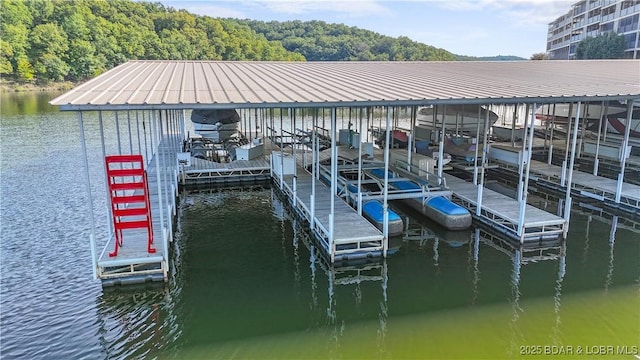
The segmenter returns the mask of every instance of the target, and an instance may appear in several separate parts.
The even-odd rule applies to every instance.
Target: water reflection
[[[309,260],[311,291],[310,295],[312,308],[318,308],[322,301],[317,298],[317,272],[321,271],[327,278],[327,295],[325,312],[326,316],[325,328],[329,331],[329,357],[341,357],[340,350],[347,326],[346,320],[339,317],[338,312],[338,300],[337,287],[351,289],[356,315],[365,315],[361,307],[363,300],[370,303],[374,300],[370,298],[363,299],[363,284],[378,284],[380,297],[379,301],[378,326],[376,333],[376,341],[379,358],[386,353],[386,342],[388,313],[387,293],[388,283],[388,267],[385,259],[373,259],[369,258],[345,261],[330,264],[324,253],[322,248],[316,247],[314,241],[309,233],[303,226],[303,222],[283,208],[279,199],[272,191],[272,200],[281,217],[291,222],[294,235],[294,277],[299,285],[300,277],[299,258],[297,244],[302,243],[309,252]],[[351,300],[347,298],[340,301],[346,301]]]
[[[520,346],[544,340],[545,344],[562,345],[573,333],[566,325],[583,314],[572,307],[565,280],[567,269],[566,242],[548,241],[522,245],[478,229],[471,232],[445,232],[407,216],[401,250],[387,259],[362,259],[358,262],[329,264],[302,222],[283,205],[275,191],[258,191],[187,194],[180,209],[173,275],[167,288],[141,289],[132,292],[106,291],[98,300],[99,337],[105,357],[147,357],[160,354],[164,357],[230,358],[285,357],[386,358],[403,353],[400,344],[422,344],[408,357],[426,357],[441,346],[434,342],[433,325],[447,318],[441,325],[465,336],[485,326],[492,330],[481,335],[482,340],[494,344],[493,356],[520,356]],[[588,264],[598,268],[601,274],[610,271],[609,281],[613,282],[612,262],[598,257],[601,262]],[[577,241],[572,263],[580,263],[583,249]],[[460,340],[454,335],[446,337],[447,347]],[[252,225],[253,231],[237,230]],[[575,221],[588,221],[576,215]],[[594,221],[590,228],[599,229]]]
[[[583,262],[586,262],[589,251],[589,240],[591,236],[591,223],[595,220],[600,223],[609,224],[608,241],[608,263],[604,286],[604,294],[608,293],[609,289],[613,284],[614,272],[615,267],[614,260],[614,253],[616,242],[617,233],[620,228],[631,232],[636,233],[636,238],[640,238],[640,223],[626,217],[621,217],[595,205],[587,203],[580,203],[580,213],[587,215],[587,223],[585,237],[585,242],[583,250]]]
[[[97,310],[96,318],[98,327],[98,338],[105,358],[140,358],[161,349],[166,352],[166,346],[179,337],[181,332],[179,314],[175,308],[175,303],[168,286],[161,284],[142,286],[131,286],[106,289],[100,297],[98,297],[96,306]]]
[[[473,251],[474,265],[474,300],[477,296],[479,248],[482,244],[508,256],[513,264],[510,278],[511,290],[510,300],[511,306],[511,316],[509,327],[511,336],[508,351],[509,356],[516,356],[523,355],[520,351],[523,344],[527,344],[526,337],[520,326],[520,319],[524,311],[521,305],[522,293],[520,288],[522,272],[522,267],[531,264],[546,261],[558,261],[558,268],[553,297],[555,319],[553,328],[551,330],[553,344],[559,344],[563,341],[560,329],[561,322],[560,317],[562,285],[566,271],[566,242],[562,240],[548,240],[522,244],[484,231],[477,228],[474,233]]]

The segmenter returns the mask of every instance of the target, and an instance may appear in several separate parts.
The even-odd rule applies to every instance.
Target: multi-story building
[[[583,0],[574,3],[569,11],[549,24],[547,40],[547,51],[549,59],[574,59],[577,46],[579,42],[587,37],[592,37],[609,32],[614,32],[624,36],[627,44],[625,58],[640,59],[640,0]]]

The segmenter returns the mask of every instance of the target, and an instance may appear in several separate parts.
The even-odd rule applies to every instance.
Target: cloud
[[[569,11],[575,0],[458,0],[456,1],[435,1],[432,3],[444,9],[455,11],[464,11],[491,12],[509,21],[517,26],[524,27],[534,25],[546,25],[553,20]],[[495,25],[500,27],[500,24]]]
[[[358,18],[386,15],[393,13],[391,9],[383,5],[381,1],[375,0],[260,0],[241,0],[229,1],[229,0],[210,2],[198,0],[188,1],[170,1],[164,0],[164,4],[180,9],[184,9],[193,13],[215,17],[248,18],[260,18],[256,14],[266,15],[276,18],[281,17],[300,16],[313,17],[317,14],[329,14],[337,19]]]
[[[298,0],[294,1],[290,0],[256,0],[247,2],[254,6],[260,7],[272,12],[282,14],[311,14],[319,12],[327,12],[336,13],[338,17],[362,17],[389,13],[391,10],[377,1],[373,0]]]

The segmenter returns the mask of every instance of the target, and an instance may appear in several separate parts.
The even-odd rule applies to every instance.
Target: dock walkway
[[[572,179],[572,190],[576,195],[597,200],[609,207],[636,215],[640,215],[640,186],[623,182],[619,200],[616,202],[617,180],[580,171],[574,169]],[[566,192],[566,185],[562,183],[563,175],[563,167],[536,160],[531,160],[529,179],[541,186],[559,192]],[[500,163],[500,167],[516,173],[521,162],[522,152],[520,148],[504,146],[492,146],[489,154],[490,160]]]
[[[180,182],[184,185],[210,184],[234,182],[268,180],[270,176],[270,164],[266,157],[264,156],[251,160],[237,160],[227,163],[220,163],[194,157],[191,157],[191,166],[181,168]]]
[[[330,188],[325,185],[320,181],[316,181],[314,220],[312,220],[311,196],[312,192],[312,176],[302,168],[298,167],[297,171],[295,191],[293,186],[294,175],[283,175],[284,182],[281,188],[291,204],[302,217],[308,221],[314,234],[322,245],[332,262],[339,260],[371,256],[383,256],[384,244],[383,234],[373,225],[339,197],[331,192]],[[333,242],[330,238],[330,224],[331,196],[334,196],[334,231]],[[273,180],[279,185],[280,178],[274,174]]]
[[[623,182],[619,202],[616,202],[617,180],[599,176],[580,171],[574,170],[572,180],[572,189],[576,191],[582,196],[592,198],[603,202],[608,205],[616,207],[615,204],[620,204],[624,206],[619,209],[640,213],[640,186]],[[561,184],[562,172],[563,167],[543,162],[532,160],[530,167],[530,179],[537,182],[542,180],[561,189],[566,189],[565,185]]]
[[[150,281],[166,281],[168,277],[168,247],[173,235],[172,222],[176,210],[177,180],[176,156],[178,149],[175,141],[171,141],[170,136],[165,136],[146,168],[148,180],[154,239],[153,246],[157,251],[153,253],[147,253],[147,231],[142,229],[125,230],[122,244],[116,257],[110,257],[108,252],[113,251],[115,244],[115,238],[112,232],[104,248],[98,257],[98,277],[102,280],[103,286],[109,286],[117,284],[140,283]],[[162,179],[158,179],[158,174],[155,157],[159,157],[160,169]]]
[[[566,224],[563,218],[527,204],[525,208],[525,217],[522,229],[518,229],[520,206],[517,200],[486,188],[483,189],[480,215],[476,215],[478,189],[476,185],[451,175],[445,174],[447,185],[452,194],[452,199],[469,210],[474,218],[493,229],[521,242],[557,237],[562,235]]]

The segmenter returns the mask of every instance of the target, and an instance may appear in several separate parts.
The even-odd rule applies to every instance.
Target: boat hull
[[[447,105],[443,112],[443,108],[426,107],[419,110],[417,116],[417,122],[419,126],[424,127],[440,129],[444,120],[445,130],[465,131],[473,133],[479,130],[482,134],[485,130],[485,120],[488,114],[488,127],[491,127],[498,119],[498,115],[494,112],[481,107],[470,105],[463,106],[461,105]],[[434,109],[436,113],[434,122]]]
[[[456,231],[468,229],[472,223],[472,218],[469,212],[465,209],[466,214],[462,212],[458,213],[453,213],[445,211],[442,206],[435,206],[435,204],[430,204],[429,202],[438,198],[432,198],[424,204],[418,199],[411,199],[403,200],[406,204],[427,217],[441,225],[448,230]],[[442,197],[438,197],[454,205],[459,207],[458,205],[454,204],[449,200]]]
[[[383,232],[384,230],[384,220],[383,205],[378,201],[369,201],[363,205],[362,214],[377,228]],[[397,236],[402,235],[404,228],[403,220],[393,211],[389,210],[388,227],[388,236]]]
[[[233,135],[237,133],[237,123],[223,124],[219,125],[211,124],[193,123],[195,133],[216,143],[223,142],[228,139]]]
[[[440,224],[448,230],[463,230],[467,229],[471,226],[472,220],[471,214],[464,208],[452,202],[445,197],[440,196],[430,198],[426,202],[421,198],[406,199],[402,201],[417,211],[434,221]],[[420,186],[411,181],[394,181],[389,183],[390,187],[397,190],[405,190],[420,189]],[[379,179],[384,178],[384,170],[380,169],[374,169],[369,172]],[[389,178],[393,178],[393,174],[389,173]]]
[[[559,103],[557,104],[550,104],[541,106],[536,112],[536,118],[542,120],[546,120],[548,121],[553,119],[557,122],[566,122],[568,118],[574,119],[577,111],[577,106],[575,103],[571,108],[571,113],[569,112],[570,104],[566,103]],[[580,111],[580,118],[583,119],[598,120],[603,115],[605,110],[606,110],[608,114],[616,114],[625,111],[625,106],[619,103],[615,102],[604,107],[600,104],[582,104]]]
[[[607,117],[607,130],[610,132],[625,135],[627,120],[626,116],[627,116],[626,112],[623,112]],[[631,119],[629,133],[631,137],[640,137],[640,110],[634,110]]]

